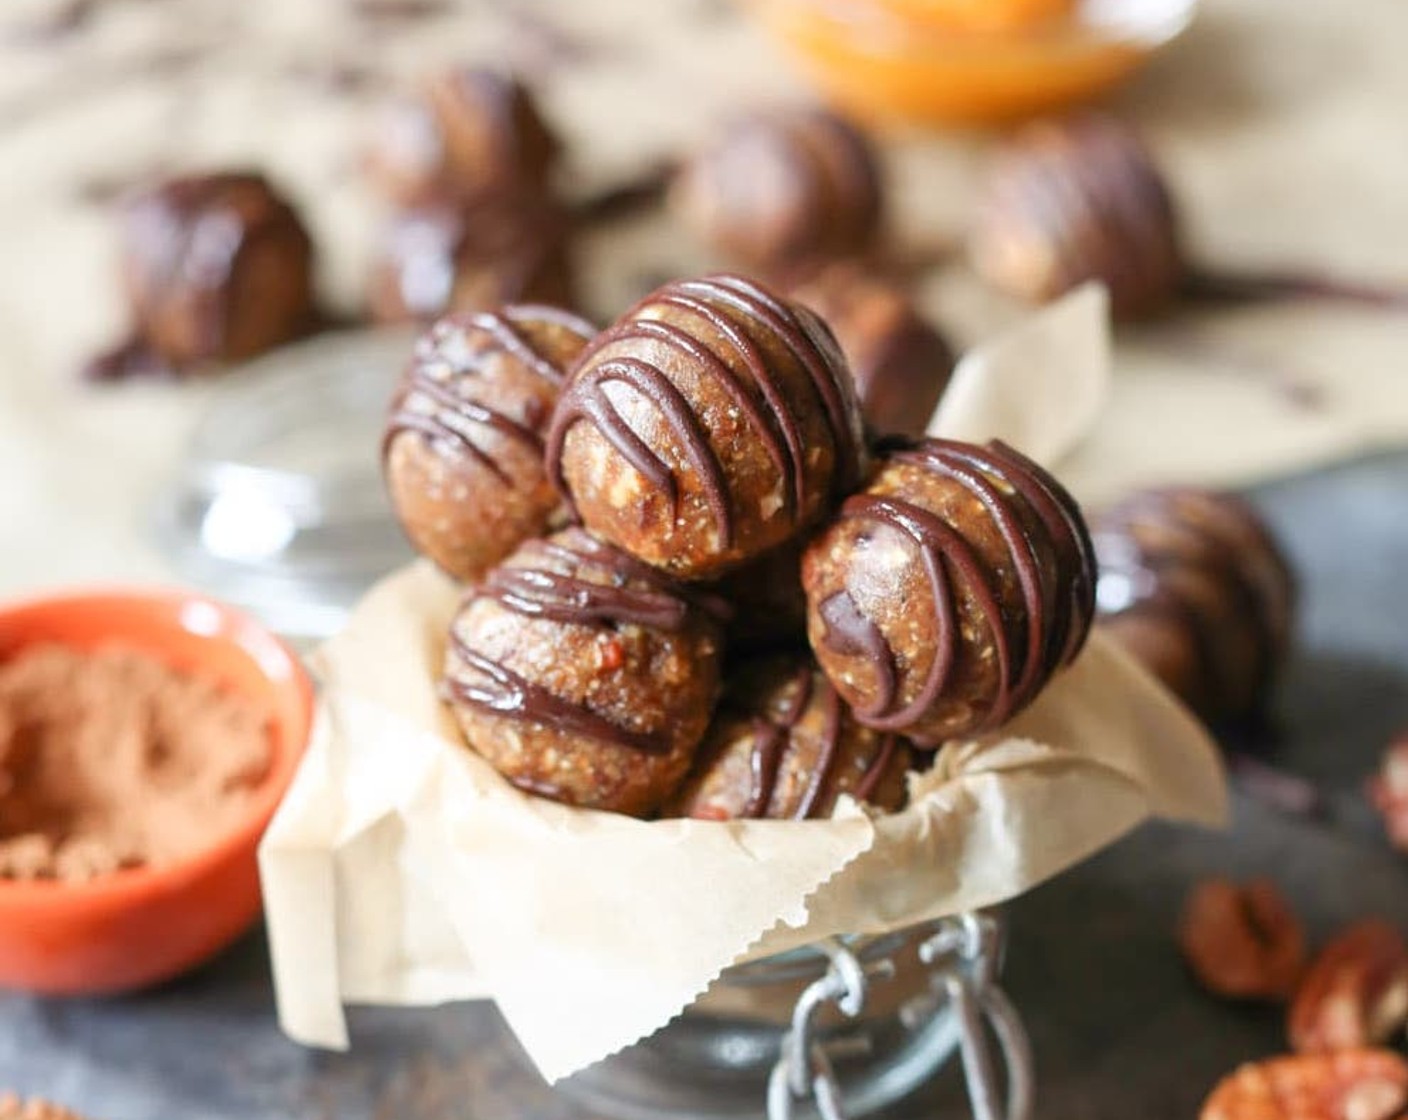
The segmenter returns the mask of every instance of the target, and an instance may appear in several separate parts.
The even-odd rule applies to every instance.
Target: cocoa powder
[[[225,691],[210,679],[182,673],[145,654],[116,646],[87,652],[46,643],[26,649],[0,666],[0,878],[84,881],[128,868],[163,865],[199,851],[237,824],[270,765],[269,715],[247,699]]]

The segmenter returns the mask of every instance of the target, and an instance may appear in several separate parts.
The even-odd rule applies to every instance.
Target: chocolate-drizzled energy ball
[[[393,399],[383,444],[383,464],[389,493],[401,523],[416,548],[452,576],[466,581],[477,577],[528,538],[544,534],[561,502],[549,479],[543,462],[544,432],[565,377],[566,369],[596,333],[592,325],[566,312],[545,306],[515,305],[493,312],[460,313],[437,322],[420,340]]]
[[[818,661],[861,722],[878,729],[898,731],[924,746],[997,727],[1029,705],[1057,670],[1071,661],[1084,643],[1094,606],[1095,566],[1088,534],[1077,504],[1044,469],[999,442],[981,446],[946,440],[928,440],[889,449],[867,489],[845,501],[839,515],[803,555],[803,582],[809,601],[809,636]]]
[[[563,212],[552,203],[531,196],[461,208],[438,207],[401,213],[390,222],[371,280],[370,307],[373,318],[386,323],[429,320],[448,311],[488,310],[513,301],[572,306],[573,282],[568,243],[569,225]]]
[[[1019,134],[994,163],[970,238],[970,255],[977,271],[995,286],[1022,298],[1046,301],[1087,280],[1100,280],[1109,288],[1114,314],[1127,320],[1160,312],[1179,295],[1223,304],[1283,300],[1330,300],[1395,311],[1408,308],[1408,290],[1396,285],[1362,281],[1301,266],[1248,272],[1189,261],[1179,240],[1175,206],[1162,174],[1135,132],[1112,117],[1087,113],[1066,119],[1036,123]]]
[[[368,169],[382,193],[403,207],[417,207],[438,202],[455,203],[544,192],[561,145],[542,117],[530,92],[517,80],[487,69],[456,67],[437,74],[424,83],[416,95],[390,108],[368,158]]]
[[[1295,599],[1293,576],[1274,537],[1249,504],[1234,495],[1187,488],[1146,491],[1125,500],[1095,520],[1094,539],[1100,566],[1098,599],[1101,625],[1208,722],[1215,724],[1247,723],[1258,715],[1290,645]]]
[[[882,213],[882,186],[877,157],[865,135],[842,119],[817,107],[764,111],[734,122],[684,165],[671,191],[671,202],[683,221],[703,240],[739,263],[768,273],[808,261],[864,254],[876,238]]]
[[[1022,131],[994,162],[970,238],[970,252],[976,270],[993,285],[1024,299],[1048,300],[1088,280],[1101,280],[1109,289],[1114,313],[1124,319],[1149,314],[1166,306],[1179,291],[1184,275],[1172,200],[1158,169],[1138,137],[1118,120],[1098,114],[1083,114],[1065,119],[1036,122]]]
[[[684,777],[709,721],[719,682],[720,641],[715,624],[700,604],[664,575],[576,528],[546,539],[527,542],[475,588],[452,624],[444,687],[469,744],[511,782],[527,791],[575,805],[642,815],[654,810]]]
[[[834,339],[819,317],[738,276],[719,275],[668,284],[646,297],[595,341],[581,358],[561,398],[548,440],[549,468],[588,528],[642,559],[684,578],[714,578],[781,544],[818,519],[859,479],[864,451],[853,384]]]
[[[133,340],[93,364],[89,372],[96,378],[118,377],[145,369],[181,371],[209,363],[247,359],[301,335],[311,326],[314,315],[312,241],[294,209],[261,175],[241,171],[173,178],[133,197],[123,210],[122,277],[133,320]]]
[[[790,657],[740,665],[698,753],[695,767],[682,789],[667,805],[665,814],[715,820],[746,818],[800,819],[829,817],[842,793],[887,810],[899,809],[905,798],[905,775],[913,758],[908,744],[895,733],[870,729],[858,723],[810,657]]]
[[[878,435],[922,436],[951,376],[955,358],[945,339],[919,312],[902,288],[851,263],[832,265],[792,289],[790,297],[816,311],[833,330],[854,375],[864,418],[870,430]]]

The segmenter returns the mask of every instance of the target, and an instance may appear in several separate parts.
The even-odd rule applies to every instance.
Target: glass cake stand
[[[327,637],[341,626],[355,600],[377,579],[412,556],[393,517],[382,484],[378,454],[387,400],[410,352],[414,334],[397,330],[358,330],[326,335],[280,349],[224,376],[225,380],[195,431],[179,471],[155,502],[150,521],[157,545],[181,579],[247,609],[284,635],[310,641]]]

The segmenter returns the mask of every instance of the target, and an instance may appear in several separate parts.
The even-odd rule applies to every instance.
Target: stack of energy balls
[[[940,531],[885,503],[895,493],[916,507],[951,501],[928,480],[1021,474],[1005,451],[965,466],[953,451],[878,442],[871,461],[850,425],[858,402],[869,432],[920,440],[951,375],[953,351],[913,301],[885,228],[888,202],[881,159],[863,131],[820,107],[771,107],[739,115],[677,161],[663,178],[670,212],[695,241],[774,290],[771,294],[732,277],[671,286],[648,297],[606,334],[560,307],[573,306],[572,238],[588,219],[563,194],[562,142],[526,85],[489,69],[447,67],[389,109],[365,161],[370,181],[396,212],[367,289],[371,319],[432,323],[398,395],[386,446],[392,496],[416,544],[455,577],[478,584],[520,544],[578,520],[603,541],[729,604],[728,655],[805,648],[809,605],[799,574],[809,544],[810,630],[824,676],[783,659],[725,693],[733,721],[735,787],[754,774],[747,798],[716,798],[716,783],[690,782],[692,813],[825,811],[843,786],[888,804],[907,745],[984,725],[977,716],[920,714],[934,702],[992,704],[990,722],[1026,702],[1044,655],[995,644],[980,680],[967,661],[910,663],[909,646],[966,625],[964,643],[1007,633],[1004,598],[972,600],[970,619],[918,577]],[[1101,624],[1210,725],[1240,740],[1257,737],[1294,632],[1295,582],[1272,532],[1237,496],[1183,487],[1140,493],[1094,519]],[[1091,279],[1105,283],[1118,318],[1157,315],[1188,294],[1330,295],[1390,303],[1390,294],[1322,279],[1228,277],[1185,260],[1171,190],[1139,136],[1109,117],[1084,114],[1030,125],[999,152],[976,205],[968,242],[973,269],[996,289],[1041,302]],[[177,177],[135,194],[123,210],[122,278],[132,321],[125,339],[87,366],[94,378],[203,372],[251,357],[327,323],[313,296],[313,243],[293,204],[257,172],[229,171]],[[639,784],[627,806],[648,812],[695,744],[648,764],[618,751]],[[586,803],[612,803],[583,776],[569,781],[554,758],[534,768],[510,764],[519,782]],[[781,731],[749,732],[760,709],[787,728],[816,726],[812,787],[792,774]],[[915,579],[840,576],[824,542],[914,566]],[[846,778],[851,739],[885,762]],[[947,560],[931,579],[974,580]],[[1025,568],[1014,572],[1027,605],[1037,601]],[[792,304],[820,313],[833,336]],[[623,196],[657,194],[646,181]],[[925,620],[925,602],[950,613]],[[1029,675],[1006,677],[1014,658]],[[505,611],[526,600],[500,594]]]
[[[886,200],[880,159],[863,132],[817,107],[772,108],[736,118],[673,168],[667,201],[684,230],[747,273],[673,282],[649,294],[605,331],[557,306],[572,301],[562,268],[539,269],[564,226],[538,212],[562,209],[550,176],[560,147],[524,86],[482,71],[451,71],[432,79],[374,154],[372,171],[413,223],[453,197],[461,234],[415,241],[442,258],[435,268],[390,266],[374,289],[405,294],[405,277],[439,275],[434,301],[373,299],[381,319],[447,314],[424,335],[394,399],[383,452],[392,500],[414,545],[470,590],[450,633],[444,687],[469,743],[520,789],[573,804],[626,812],[714,818],[827,816],[842,792],[891,810],[903,804],[906,776],[945,741],[995,729],[1023,709],[1080,649],[1098,605],[1107,630],[1215,728],[1256,722],[1290,641],[1294,586],[1274,541],[1246,504],[1228,495],[1186,489],[1141,493],[1098,519],[1094,548],[1076,504],[1046,472],[1009,448],[924,439],[927,423],[949,380],[953,354],[898,281],[884,237]],[[972,238],[974,264],[1000,286],[1047,298],[1091,276],[1106,281],[1122,317],[1162,307],[1182,276],[1167,191],[1136,139],[1104,119],[1082,118],[1034,136],[999,161]],[[1091,212],[1126,216],[1079,239],[1061,225],[1092,192]],[[461,235],[472,228],[506,240],[501,254]],[[1059,271],[1030,282],[1033,261]]]
[[[567,803],[643,816],[804,818],[829,815],[842,793],[890,810],[903,805],[906,775],[946,741],[995,729],[1030,703],[1082,647],[1095,607],[1095,559],[1079,507],[1048,472],[1005,445],[868,436],[850,370],[828,326],[813,312],[740,275],[720,274],[663,285],[601,332],[564,311],[532,305],[449,316],[422,338],[393,401],[383,449],[389,491],[412,542],[468,590],[450,629],[443,688],[469,744],[518,788]]]

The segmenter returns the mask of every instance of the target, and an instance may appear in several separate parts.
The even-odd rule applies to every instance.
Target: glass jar
[[[1023,1116],[1029,1107],[1030,1066],[1020,1025],[994,984],[1001,953],[1000,927],[990,914],[930,922],[880,937],[839,939],[730,967],[676,1019],[648,1038],[561,1082],[558,1089],[595,1111],[624,1120],[735,1120],[818,1115],[815,1104],[802,1099],[778,1103],[787,1081],[788,1053],[815,1056],[803,1083],[809,1096],[818,1071],[839,1086],[838,1115],[853,1117],[876,1111],[912,1092],[961,1049],[973,1092],[969,1050],[986,1046],[980,1025],[973,1038],[974,1010],[987,1011],[987,993],[993,993],[1008,1014],[1006,1022],[993,1022],[1009,1066],[1009,1116]],[[960,1008],[965,993],[972,993],[974,1007]],[[990,1085],[980,1089],[990,1105],[995,1095]]]
[[[413,556],[394,518],[381,479],[378,451],[387,403],[412,347],[413,334],[400,330],[357,330],[325,335],[285,348],[222,374],[224,380],[196,430],[178,472],[156,501],[151,522],[156,543],[182,580],[246,608],[288,638],[313,640],[327,637],[341,626],[355,601],[378,579]]]

